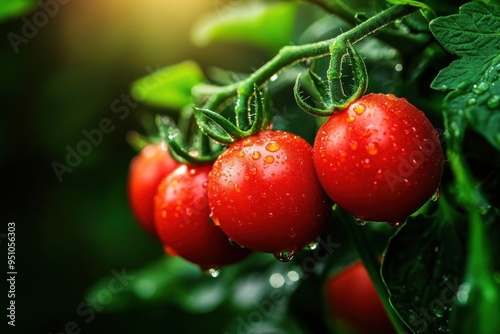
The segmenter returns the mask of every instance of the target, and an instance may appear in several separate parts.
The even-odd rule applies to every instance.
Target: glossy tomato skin
[[[439,185],[443,169],[444,157],[438,133],[423,113],[403,98],[398,98],[390,94],[368,94],[350,104],[345,110],[335,113],[321,126],[315,139],[313,151],[314,162],[319,180],[331,199],[342,208],[355,216],[368,221],[385,221],[395,225],[403,221],[411,214],[420,208],[436,191]]]
[[[150,144],[142,149],[140,153],[132,160],[130,164],[127,184],[128,190],[128,200],[133,214],[138,223],[154,238],[158,238],[154,222],[154,197],[157,191],[157,187],[163,178],[180,165],[171,157],[165,144]]]
[[[330,316],[337,322],[361,334],[378,333],[388,334],[396,332],[391,322],[372,282],[366,270],[360,261],[357,261],[340,272],[328,280],[325,287],[326,293],[326,299]]]
[[[268,130],[236,142],[220,155],[214,164],[209,180],[209,196],[212,218],[231,239],[245,247],[263,252],[276,253],[293,251],[308,244],[319,236],[330,216],[331,210],[331,202],[321,187],[316,176],[312,160],[311,145],[298,136],[285,132]]]
[[[211,169],[211,164],[193,166],[181,165],[170,174],[160,183],[155,201],[155,222],[158,233],[165,248],[170,255],[177,255],[193,263],[197,264],[204,269],[216,268],[236,262],[247,256],[251,250],[238,248],[231,245],[228,238],[219,227],[213,225],[209,219],[209,210],[207,193],[208,175]]]

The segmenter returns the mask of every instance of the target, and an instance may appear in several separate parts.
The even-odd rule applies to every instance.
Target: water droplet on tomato
[[[358,147],[358,143],[355,141],[351,141],[349,145],[351,146],[349,147],[353,150],[356,150]]]
[[[363,219],[355,216],[353,216],[353,219],[356,224],[361,226],[365,225],[370,222],[368,221]]]
[[[384,176],[383,175],[382,169],[379,169],[377,170],[375,175],[376,179],[380,179]]]
[[[196,170],[192,168],[190,170],[189,168],[188,174],[192,176],[196,174]]]
[[[291,249],[289,250],[284,250],[279,252],[273,253],[276,259],[282,262],[288,262],[292,260],[294,258],[295,254],[295,249]]]
[[[249,170],[250,174],[255,175],[257,174],[257,169],[255,167],[251,167]]]
[[[192,217],[193,213],[192,209],[191,208],[187,208],[186,207],[185,212],[188,217]]]
[[[388,221],[387,223],[393,227],[397,228],[401,226],[406,222],[406,217],[405,219],[392,221]]]
[[[290,238],[293,238],[297,236],[297,232],[292,228],[289,232],[288,235]]]
[[[162,218],[164,218],[164,220],[167,216],[167,210],[162,210],[161,213]]]
[[[369,158],[365,158],[365,159],[361,161],[362,166],[367,169],[371,167],[371,162]]]
[[[269,155],[264,158],[264,162],[270,164],[274,162],[274,157],[270,155]]]
[[[366,109],[366,106],[362,103],[358,103],[358,104],[354,106],[354,112],[358,115],[360,115],[364,113]]]
[[[439,199],[440,195],[440,191],[438,187],[434,193],[429,200],[430,201],[435,202]]]
[[[349,123],[353,122],[356,118],[355,116],[351,115],[350,115],[346,118],[346,122]]]
[[[270,141],[265,147],[265,149],[271,152],[275,152],[279,150],[280,148],[280,144],[274,141]]]
[[[245,152],[241,151],[237,154],[237,157],[242,158],[245,156]]]
[[[248,147],[253,145],[253,140],[251,139],[247,139],[243,141],[242,146],[244,147]]]
[[[379,131],[372,126],[369,126],[365,128],[363,132],[362,137],[366,138],[378,132]]]
[[[368,154],[372,155],[376,155],[378,153],[379,147],[378,143],[374,142],[371,142],[367,144],[366,149],[368,153]]]
[[[260,158],[261,154],[259,152],[255,151],[254,153],[253,151],[252,158],[254,160],[258,160]]]
[[[392,100],[397,100],[397,97],[393,94],[388,94],[386,95],[387,99]]]

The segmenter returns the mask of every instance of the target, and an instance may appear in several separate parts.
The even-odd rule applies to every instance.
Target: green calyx
[[[312,85],[320,99],[315,105],[311,105],[301,96],[300,89],[300,74],[297,78],[294,87],[294,93],[295,99],[300,108],[305,111],[316,116],[328,117],[336,111],[344,109],[353,101],[362,96],[366,91],[368,83],[368,77],[365,64],[362,58],[350,42],[340,42],[331,45],[331,52],[330,65],[327,72],[327,80],[326,82],[310,68],[309,75]],[[347,94],[341,79],[343,75],[342,64],[346,56],[348,56],[353,70],[354,90]]]

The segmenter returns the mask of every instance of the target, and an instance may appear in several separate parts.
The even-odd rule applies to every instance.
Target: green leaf
[[[391,238],[385,254],[382,269],[382,276],[389,290],[391,303],[402,320],[416,333],[444,333],[448,327],[450,313],[456,302],[456,294],[463,275],[465,254],[463,235],[459,232],[463,230],[464,217],[457,215],[441,195],[438,211],[434,221],[422,215],[412,218]]]
[[[19,17],[33,10],[36,6],[36,1],[30,0],[3,0],[0,9],[0,22],[3,21],[14,18]]]
[[[192,96],[191,91],[194,86],[205,81],[203,73],[199,66],[194,62],[189,60],[177,64],[153,71],[148,75],[133,82],[131,90],[134,98],[138,101],[148,103],[152,105],[174,109],[180,109],[192,103]]]
[[[451,134],[460,139],[463,133],[465,119],[479,133],[485,137],[496,149],[500,150],[500,42],[500,7],[480,1],[474,1],[461,7],[459,14],[436,18],[430,24],[431,31],[440,44],[448,51],[460,57],[445,68],[441,70],[430,86],[435,90],[451,90],[444,100],[446,116],[450,126],[454,127]]]
[[[297,9],[297,5],[292,2],[286,2],[275,4],[267,4],[263,2],[250,2],[246,3],[238,3],[238,6],[224,5],[216,9],[215,13],[206,16],[195,24],[191,34],[191,38],[194,44],[202,47],[216,41],[243,43],[248,43],[268,50],[273,53],[285,45],[289,44],[292,39],[292,34],[295,21],[295,16]]]

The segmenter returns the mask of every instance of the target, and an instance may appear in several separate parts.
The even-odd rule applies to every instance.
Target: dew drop
[[[367,152],[371,155],[376,155],[378,152],[379,147],[378,143],[372,142],[371,142],[367,144],[366,148]]]
[[[339,155],[342,157],[346,157],[347,155],[347,153],[345,151],[341,150],[339,150]]]
[[[218,277],[220,275],[221,271],[219,268],[210,268],[208,269],[202,269],[202,272],[205,274],[214,278]]]
[[[365,128],[363,132],[362,137],[366,138],[371,136],[373,134],[377,133],[377,129],[373,128],[373,126],[369,126]]]
[[[292,228],[289,232],[288,235],[290,238],[293,238],[297,236],[297,232]]]
[[[440,191],[438,187],[434,193],[429,200],[430,201],[435,202],[439,199],[440,195]]]
[[[161,214],[162,218],[166,218],[167,216],[167,210],[162,210]]]
[[[264,162],[270,164],[274,162],[274,157],[270,155],[269,155],[264,158]]]
[[[308,250],[314,250],[318,248],[319,247],[319,243],[316,241],[314,241],[310,243],[303,249]]]
[[[271,152],[275,152],[279,150],[280,148],[280,144],[274,141],[272,141],[266,145],[265,148],[267,150]]]
[[[192,176],[196,174],[196,170],[192,168],[190,170],[189,168],[188,174]]]
[[[254,160],[258,160],[260,158],[261,154],[259,152],[255,151],[254,153],[253,151],[252,158]]]
[[[474,98],[470,98],[467,102],[468,105],[473,105],[478,101]]]
[[[346,122],[349,123],[353,122],[354,121],[356,117],[352,115],[350,115],[346,118]]]
[[[433,310],[434,315],[438,318],[442,318],[444,315],[445,307],[440,307],[442,306],[438,303],[436,303]]]
[[[489,86],[490,85],[486,82],[482,82],[478,84],[473,86],[473,92],[476,94],[480,95],[484,93],[488,90]]]
[[[353,215],[353,219],[356,224],[360,226],[363,226],[365,225],[370,222],[368,221],[367,221],[361,218],[354,216]]]
[[[278,260],[281,262],[288,262],[292,260],[294,258],[295,254],[295,249],[291,249],[289,250],[284,250],[279,252],[273,253],[273,254],[277,260]]]
[[[351,146],[349,147],[353,150],[356,150],[358,147],[358,143],[355,141],[351,141],[349,145]]]
[[[363,160],[362,159],[361,163],[363,167],[367,169],[371,167],[371,162],[369,158],[367,158]]]
[[[393,227],[397,228],[402,226],[406,221],[406,219],[401,219],[403,220],[388,221],[387,223]]]
[[[272,82],[277,80],[278,79],[278,75],[276,74],[275,74],[271,76],[269,80]]]
[[[333,204],[332,209],[332,211],[335,211],[337,208],[337,204]]]
[[[364,113],[366,109],[366,106],[362,103],[360,103],[354,106],[354,112],[358,115],[360,115]]]
[[[263,192],[261,194],[262,199],[263,198],[267,198],[267,193]]]
[[[204,181],[202,184],[203,189],[204,188],[207,188],[208,186],[208,181]]]
[[[186,207],[185,212],[188,217],[192,217],[193,213],[192,209],[191,208],[187,208]]]
[[[237,156],[237,157],[242,158],[245,156],[245,152],[242,151],[238,153]]]
[[[250,174],[252,175],[256,175],[257,173],[257,168],[253,167],[249,169]]]
[[[382,169],[378,169],[376,172],[376,176],[375,174],[376,179],[380,179],[384,176],[383,175]]]
[[[386,95],[387,99],[392,100],[397,100],[397,97],[393,94],[388,94]]]
[[[499,106],[500,104],[500,96],[498,95],[492,95],[487,101],[487,106],[490,108],[495,108]]]
[[[253,143],[252,139],[247,139],[243,141],[242,146],[244,147],[248,147],[253,145]]]

